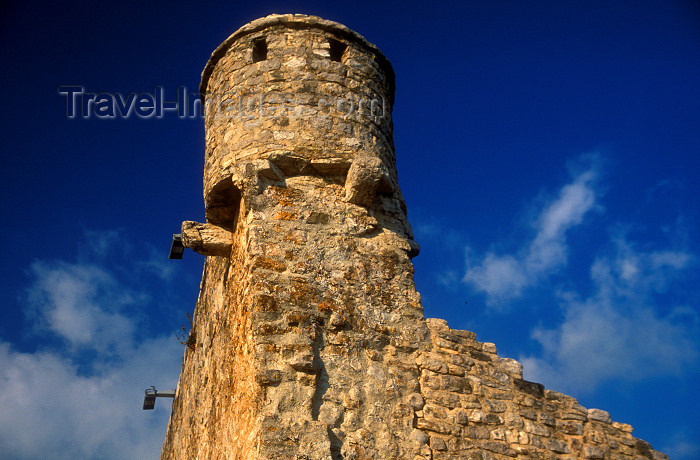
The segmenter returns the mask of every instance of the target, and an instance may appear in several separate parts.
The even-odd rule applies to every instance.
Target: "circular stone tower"
[[[360,158],[368,166],[381,169],[379,183],[370,187],[369,193],[394,194],[404,207],[397,185],[391,114],[394,94],[394,73],[390,63],[378,49],[358,34],[338,23],[304,15],[273,15],[249,23],[234,33],[214,51],[203,72],[200,92],[205,108],[206,145],[204,186],[207,211],[218,206],[217,189],[242,167],[271,169],[266,175],[281,177],[305,176],[345,178],[354,160]],[[370,205],[366,192],[348,189],[348,201]]]
[[[419,345],[429,336],[414,283],[411,258],[418,254],[397,180],[391,118],[395,77],[390,63],[375,46],[341,24],[306,15],[274,15],[251,22],[234,33],[214,51],[203,72],[200,92],[205,108],[206,147],[204,177],[205,223],[183,222],[183,245],[206,256],[203,279],[168,431],[161,458],[272,459],[409,458],[414,416],[407,403],[419,389],[419,372],[414,363]]]

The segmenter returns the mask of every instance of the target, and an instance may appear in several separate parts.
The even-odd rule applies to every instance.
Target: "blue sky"
[[[700,5],[691,1],[482,1],[439,3],[355,1],[215,2],[28,3],[1,6],[2,158],[0,194],[4,249],[0,275],[3,306],[0,310],[0,452],[2,459],[157,459],[169,414],[169,401],[159,400],[155,412],[142,412],[143,389],[175,387],[184,348],[174,337],[195,305],[203,260],[191,252],[181,261],[167,260],[170,237],[184,220],[203,220],[201,181],[204,147],[202,119],[165,114],[163,118],[69,119],[59,85],[75,85],[95,93],[152,93],[159,86],[172,101],[180,85],[196,92],[201,71],[214,48],[243,23],[276,11],[314,14],[342,23],[364,35],[387,55],[396,70],[395,138],[399,178],[421,253],[415,260],[416,280],[427,316],[446,318],[451,327],[476,331],[479,340],[496,343],[500,354],[524,362],[526,377],[577,397],[584,406],[608,409],[614,420],[634,425],[636,434],[675,459],[700,459],[700,289],[700,204]]]

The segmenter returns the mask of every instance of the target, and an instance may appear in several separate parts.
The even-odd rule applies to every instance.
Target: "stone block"
[[[611,418],[608,412],[598,409],[588,409],[587,414],[588,420],[592,420],[601,422],[609,424],[612,423]]]

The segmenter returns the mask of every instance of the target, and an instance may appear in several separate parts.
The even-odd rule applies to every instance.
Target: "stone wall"
[[[425,443],[421,458],[445,459],[460,458],[580,458],[595,459],[652,458],[659,459],[668,457],[653,450],[649,444],[632,436],[632,427],[622,423],[612,422],[608,413],[598,409],[586,409],[570,396],[544,389],[543,385],[523,380],[521,364],[512,359],[497,357],[495,344],[476,342],[474,332],[450,330],[443,319],[427,319],[431,338],[431,349],[418,355],[417,363],[421,371],[421,398],[416,397],[416,430],[413,439]]]
[[[191,347],[187,348],[161,459],[297,459],[318,460],[490,458],[666,458],[632,436],[630,426],[611,422],[606,412],[584,409],[572,398],[523,380],[520,363],[497,356],[494,345],[479,343],[472,332],[450,330],[444,321],[424,318],[419,294],[414,290],[412,257],[418,254],[398,184],[392,135],[393,71],[385,57],[365,39],[341,25],[310,16],[275,15],[252,22],[237,31],[217,49],[204,70],[201,89],[207,107],[204,194],[207,223],[183,222],[183,244],[206,256],[201,290],[193,321]]]

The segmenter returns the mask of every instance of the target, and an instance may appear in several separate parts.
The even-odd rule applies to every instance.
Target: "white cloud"
[[[467,271],[464,280],[475,286],[477,290],[487,292],[489,303],[499,300],[520,295],[524,287],[530,284],[531,280],[525,270],[521,261],[510,255],[498,256],[492,253],[488,253],[479,266],[471,268]]]
[[[152,384],[161,389],[176,388],[184,348],[172,334],[144,336],[144,309],[155,307],[154,300],[138,286],[144,280],[138,276],[125,277],[124,273],[139,273],[149,262],[136,259],[128,262],[131,266],[111,261],[108,269],[102,259],[115,251],[113,245],[119,242],[113,231],[103,235],[91,231],[87,252],[79,257],[79,262],[35,261],[28,271],[33,280],[23,296],[28,314],[34,325],[31,338],[35,340],[36,352],[22,352],[14,345],[0,340],[0,458],[14,460],[45,458],[61,459],[158,459],[170,412],[170,400],[159,400],[154,411],[142,411],[143,391]]]
[[[548,288],[560,302],[563,320],[557,324],[555,315],[542,319],[542,325],[531,331],[532,338],[541,345],[541,354],[521,356],[526,377],[562,391],[589,392],[607,380],[616,379],[635,381],[654,376],[680,376],[697,363],[700,356],[700,319],[697,306],[688,304],[688,296],[677,295],[674,283],[688,281],[694,276],[695,256],[681,245],[650,249],[647,242],[643,245],[632,241],[619,229],[612,239],[608,250],[601,251],[590,267],[591,292],[587,293],[577,292],[585,283],[570,281],[565,288],[552,285]],[[590,166],[572,174],[572,180],[560,189],[556,196],[541,205],[530,220],[534,234],[511,253],[488,252],[474,257],[472,249],[467,249],[467,269],[463,280],[476,291],[485,294],[488,306],[500,307],[507,301],[526,295],[529,288],[547,286],[548,277],[567,268],[569,247],[568,232],[585,221],[587,214],[601,208],[598,161],[595,157],[589,157]],[[670,228],[664,232],[674,241],[688,241],[683,238],[675,238]]]
[[[93,264],[74,264],[63,262],[43,262],[39,261],[32,264],[30,271],[35,279],[27,294],[28,306],[35,316],[36,326],[39,331],[46,329],[64,340],[74,349],[93,349],[103,353],[109,350],[117,354],[125,353],[125,347],[131,343],[135,327],[134,321],[124,315],[121,308],[139,305],[144,300],[141,296],[119,282],[108,272]]]
[[[529,272],[546,273],[551,269],[565,264],[567,259],[567,249],[565,241],[565,235],[566,231],[582,222],[584,215],[596,205],[596,198],[593,186],[596,176],[595,170],[591,169],[578,175],[571,184],[566,185],[560,192],[558,199],[552,203],[541,213],[536,223],[537,234],[530,245],[524,265]]]
[[[96,230],[84,229],[83,251],[87,253],[88,257],[95,256],[104,259],[115,251],[120,250],[124,250],[125,246],[128,247],[122,231],[116,230],[98,231]]]
[[[574,175],[571,182],[559,191],[557,198],[544,206],[532,223],[535,233],[531,240],[513,254],[498,255],[492,251],[480,258],[470,257],[469,250],[467,257],[468,268],[463,280],[477,291],[486,294],[488,305],[497,305],[522,295],[524,290],[554,273],[566,264],[568,257],[568,250],[566,242],[566,232],[575,226],[581,224],[585,215],[597,206],[595,184],[598,174],[596,166],[592,165],[585,170]],[[590,157],[594,163],[596,158]]]
[[[158,384],[161,389],[175,388],[182,355],[182,346],[170,337],[146,341],[135,348],[133,352],[118,364],[90,375],[81,375],[73,361],[55,352],[21,353],[13,350],[8,343],[0,343],[0,406],[0,458],[11,460],[49,458],[58,460],[93,459],[110,460],[158,458],[168,421],[170,401],[159,400],[154,412],[142,411],[143,391],[152,384]]]
[[[577,294],[569,292],[560,294],[565,315],[565,322],[552,329],[536,328],[531,336],[542,345],[543,357],[528,356],[521,358],[527,378],[567,391],[591,391],[607,379],[620,378],[634,381],[653,376],[680,375],[697,361],[700,354],[700,319],[694,309],[686,305],[669,306],[658,305],[657,294],[665,292],[674,281],[683,277],[694,261],[692,255],[681,250],[638,251],[622,237],[616,240],[617,249],[614,256],[597,258],[591,269],[591,278],[595,287],[593,294],[583,299]]]

